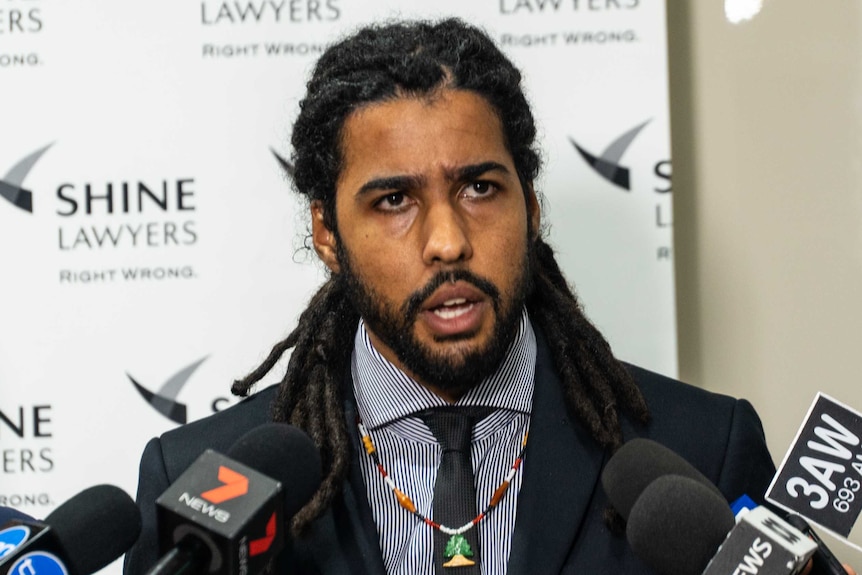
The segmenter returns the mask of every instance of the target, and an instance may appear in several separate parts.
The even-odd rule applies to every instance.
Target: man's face
[[[366,106],[351,114],[345,122],[342,142],[343,166],[336,189],[337,234],[324,227],[322,205],[313,205],[313,238],[317,251],[339,281],[345,282],[350,297],[365,321],[373,344],[388,360],[446,399],[454,399],[495,370],[510,343],[527,292],[530,231],[538,229],[539,210],[534,193],[529,189],[526,201],[511,157],[504,144],[500,122],[490,105],[480,96],[468,91],[443,89],[431,98],[405,97]]]

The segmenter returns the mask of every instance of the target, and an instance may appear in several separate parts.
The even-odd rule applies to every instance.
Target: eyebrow
[[[356,195],[360,196],[371,191],[390,190],[396,190],[417,187],[423,182],[423,178],[417,176],[404,175],[400,176],[396,176],[377,178],[368,181],[359,188]]]
[[[356,195],[360,196],[372,191],[409,189],[421,186],[424,182],[424,178],[420,176],[410,175],[395,176],[376,178],[368,181],[359,188]],[[509,169],[504,165],[494,161],[488,161],[470,165],[463,166],[446,171],[446,177],[452,181],[468,181],[473,180],[490,171],[499,171],[509,175]]]
[[[469,181],[475,179],[484,174],[490,171],[499,171],[509,175],[509,170],[502,164],[492,161],[488,161],[480,163],[461,167],[446,175],[455,181]]]

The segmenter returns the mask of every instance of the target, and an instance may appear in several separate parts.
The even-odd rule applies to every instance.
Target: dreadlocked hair
[[[275,346],[261,365],[246,377],[233,383],[232,393],[246,397],[254,384],[264,377],[287,351],[293,348],[286,373],[280,384],[271,412],[272,420],[287,422],[306,431],[321,451],[324,480],[309,503],[300,510],[292,520],[292,532],[301,533],[330,505],[346,476],[350,458],[348,433],[343,404],[343,381],[349,366],[355,330],[359,317],[348,298],[342,281],[336,276],[327,281],[312,298],[293,332]],[[569,287],[554,257],[552,248],[540,238],[533,244],[532,289],[525,302],[531,318],[545,334],[565,394],[567,406],[587,428],[598,443],[615,451],[623,442],[619,417],[621,410],[643,424],[649,420],[649,412],[644,399],[628,370],[613,355],[609,344],[585,316],[575,295]]]
[[[323,202],[324,222],[328,229],[336,230],[334,192],[343,162],[341,143],[343,124],[350,114],[368,104],[388,101],[400,97],[431,97],[439,90],[445,88],[472,91],[482,96],[497,113],[502,126],[504,139],[522,183],[531,182],[538,176],[540,158],[533,146],[536,130],[531,110],[520,85],[521,74],[484,32],[457,19],[447,19],[434,23],[421,21],[369,26],[333,45],[321,56],[307,85],[307,95],[300,103],[300,112],[293,126],[292,139],[293,184],[297,191],[310,200]]]
[[[260,366],[244,378],[235,382],[230,390],[237,396],[247,396],[253,385],[266,375],[289,349],[293,348],[286,373],[280,384],[271,408],[272,421],[289,423],[307,432],[320,451],[324,477],[318,490],[311,499],[292,519],[292,532],[301,533],[327,507],[341,487],[349,462],[349,443],[343,405],[342,382],[350,360],[355,327],[360,318],[347,299],[342,283],[333,277],[326,282],[312,298],[306,310],[301,314],[297,327],[282,341],[275,345],[268,356]]]
[[[330,47],[317,62],[292,133],[293,187],[310,202],[321,203],[325,227],[338,234],[334,194],[342,165],[342,132],[347,116],[366,105],[402,97],[431,97],[441,89],[469,90],[483,97],[499,116],[505,145],[510,153],[526,197],[539,172],[540,158],[534,146],[536,130],[532,113],[521,86],[521,74],[484,32],[459,20],[449,19],[434,23],[412,22],[368,26]],[[232,386],[233,393],[245,397],[291,348],[292,354],[272,407],[271,419],[293,424],[307,432],[321,452],[323,480],[317,492],[292,520],[291,531],[300,535],[331,504],[347,475],[350,458],[350,443],[345,419],[343,386],[350,360],[359,316],[350,301],[344,279],[334,273],[312,298],[294,330],[284,340],[276,344],[261,366]],[[564,390],[568,408],[587,428],[598,443],[613,450],[623,443],[619,415],[623,411],[637,421],[646,422],[649,414],[643,398],[626,368],[614,358],[609,345],[584,315],[576,297],[560,271],[551,247],[540,238],[531,241],[530,284],[526,304],[531,318],[546,336]]]
[[[534,259],[533,289],[527,299],[527,306],[531,319],[537,323],[545,335],[566,396],[567,406],[589,430],[596,441],[614,451],[621,445],[623,440],[619,416],[620,408],[639,422],[646,423],[649,418],[649,412],[645,401],[632,376],[622,363],[615,358],[608,343],[597,329],[585,316],[575,295],[567,283],[554,257],[552,248],[540,238],[533,245]]]

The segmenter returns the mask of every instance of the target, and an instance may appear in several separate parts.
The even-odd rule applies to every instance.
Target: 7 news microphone
[[[162,558],[148,571],[148,575],[206,574],[211,575],[252,575],[263,570],[284,546],[285,530],[292,516],[309,500],[321,482],[321,466],[319,452],[309,437],[297,428],[284,424],[271,423],[253,429],[235,443],[226,456],[208,449],[157,499],[158,537]]]
[[[749,574],[770,575],[798,573],[814,554],[816,566],[811,575],[847,575],[823,543],[809,540],[809,532],[799,530],[765,507],[758,507],[742,516],[736,524],[728,503],[713,484],[676,453],[652,441],[637,438],[626,444],[612,457],[603,473],[602,482],[611,503],[627,522],[626,535],[635,554],[655,570],[665,575],[726,575]]]
[[[119,557],[132,546],[141,531],[141,516],[133,500],[122,489],[109,485],[97,485],[80,492],[59,506],[42,521],[28,520],[12,520],[0,530],[0,575],[88,575],[101,569]]]

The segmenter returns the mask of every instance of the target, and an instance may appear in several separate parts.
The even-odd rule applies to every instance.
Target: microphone
[[[818,392],[766,493],[767,501],[801,517],[794,520],[808,536],[818,542],[822,553],[815,554],[814,563],[827,573],[845,573],[837,560],[829,560],[824,554],[831,554],[802,518],[830,531],[857,548],[859,542],[854,529],[862,512],[862,483],[859,476],[862,472],[862,454],[858,453],[862,431],[862,413],[822,393]]]
[[[101,569],[119,557],[133,545],[141,530],[140,514],[133,500],[122,489],[109,485],[97,485],[84,490],[63,503],[42,521],[14,521],[0,532],[0,575],[89,575]]]
[[[294,515],[310,500],[322,481],[320,454],[310,437],[300,429],[284,423],[268,423],[255,428],[238,439],[228,452],[229,456],[269,477],[280,481],[288,488],[285,492],[284,510],[285,514],[284,521],[287,525]]]
[[[654,480],[643,492],[631,509],[626,528],[626,536],[633,551],[643,562],[664,575],[694,575],[702,573],[720,545],[734,526],[734,516],[723,497],[717,495],[707,486],[691,478],[678,475],[665,475]]]
[[[610,459],[602,472],[601,481],[604,489],[612,505],[623,518],[627,520],[631,509],[644,490],[657,478],[667,475],[676,475],[689,478],[703,485],[723,500],[723,495],[713,483],[688,462],[672,450],[654,441],[643,438],[635,438],[622,445]]]
[[[602,482],[611,504],[627,519],[627,538],[636,555],[656,570],[667,575],[678,575],[754,573],[765,575],[794,573],[803,567],[817,547],[800,532],[765,507],[758,507],[746,514],[735,528],[733,514],[720,491],[704,476],[675,452],[650,440],[638,439],[623,445],[608,463],[602,477]]]
[[[786,518],[787,522],[808,537],[817,544],[817,548],[812,558],[813,566],[812,573],[819,575],[848,575],[842,564],[805,520],[801,516],[794,514],[789,514]]]
[[[271,423],[257,427],[240,438],[224,456],[210,449],[205,452],[156,500],[160,550],[165,553],[146,575],[174,575],[189,573],[216,575],[249,575],[261,571],[284,547],[284,531],[291,517],[309,500],[321,482],[321,465],[318,450],[304,432],[286,424]]]
[[[770,575],[793,575],[802,570],[818,546],[765,507],[761,506],[743,515],[740,521],[734,527],[734,517],[723,498],[717,497],[705,486],[688,478],[670,475],[659,478],[646,488],[632,509],[627,527],[627,537],[636,555],[655,570],[665,575],[736,575],[747,574]]]

